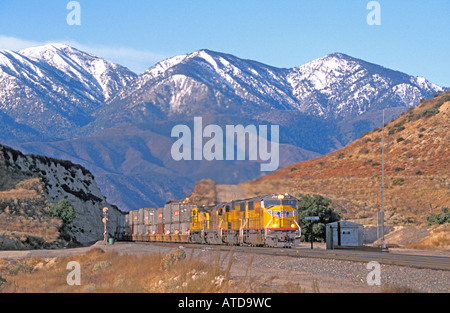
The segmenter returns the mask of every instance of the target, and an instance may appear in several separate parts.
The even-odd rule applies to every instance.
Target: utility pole
[[[383,111],[383,118],[382,139],[382,175],[381,200],[381,217],[380,215],[381,223],[381,229],[382,243],[381,248],[382,250],[386,249],[384,234],[384,177],[385,175],[384,158],[385,151],[384,147],[384,143],[385,137],[384,139],[385,127],[385,123],[384,108]]]

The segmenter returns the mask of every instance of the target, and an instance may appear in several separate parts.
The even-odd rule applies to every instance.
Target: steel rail
[[[450,257],[440,256],[423,255],[396,253],[380,252],[353,250],[346,250],[342,249],[338,250],[312,250],[308,248],[295,248],[291,249],[263,247],[238,246],[218,245],[213,245],[189,243],[149,242],[134,242],[137,243],[172,247],[183,246],[187,248],[202,249],[208,248],[212,250],[227,251],[232,249],[236,252],[251,253],[278,256],[286,256],[300,258],[310,258],[338,260],[367,263],[371,261],[375,261],[381,264],[402,266],[416,268],[450,271]]]

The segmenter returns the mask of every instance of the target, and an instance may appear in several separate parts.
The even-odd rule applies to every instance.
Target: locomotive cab
[[[298,200],[287,194],[282,195],[271,195],[267,196],[261,201],[261,205],[264,211],[264,226],[266,242],[266,245],[276,247],[291,247],[300,244],[300,238],[301,230],[297,221],[298,215]]]

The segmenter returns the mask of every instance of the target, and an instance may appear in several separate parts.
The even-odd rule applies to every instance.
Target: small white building
[[[363,246],[363,225],[356,223],[348,221],[338,221],[326,225],[326,245],[327,249],[333,249],[334,246],[347,246],[352,247]]]

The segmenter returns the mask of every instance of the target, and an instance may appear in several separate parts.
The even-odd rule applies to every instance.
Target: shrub
[[[389,130],[388,134],[391,135],[397,132],[400,132],[404,130],[406,128],[402,125],[404,124],[406,120],[404,120],[394,125],[392,129]]]
[[[396,140],[398,144],[400,142],[405,140],[404,139],[403,137],[400,137]]]
[[[402,120],[401,122],[394,124],[395,125],[393,126],[397,128],[402,127],[405,122],[405,120]]]
[[[335,205],[333,204],[331,200],[324,197],[320,195],[315,195],[313,196],[306,196],[302,197],[299,201],[299,207],[298,222],[302,230],[302,240],[305,241],[310,240],[311,236],[310,227],[311,222],[304,219],[307,216],[319,216],[319,220],[314,222],[313,223],[312,231],[315,239],[318,239],[325,242],[326,234],[326,224],[340,220],[341,216],[336,212],[334,210]]]
[[[436,224],[440,225],[446,223],[450,223],[450,208],[444,207],[442,207],[441,212],[440,214],[432,214],[427,217],[427,221],[428,225],[432,225]]]
[[[9,274],[12,275],[16,275],[21,272],[26,273],[31,273],[33,269],[32,268],[30,265],[26,264],[19,264],[13,267],[13,268],[9,270]]]
[[[395,180],[394,178],[392,185],[395,186],[399,186],[403,185],[405,180],[403,179],[405,178],[396,178]]]
[[[425,109],[419,114],[418,118],[424,117],[429,117],[435,115],[439,113],[439,110],[437,108],[433,107]]]
[[[450,101],[450,95],[446,96],[445,96],[440,99],[434,106],[434,108],[439,109],[440,107],[440,105],[441,107],[443,103],[446,102]]]
[[[7,280],[0,275],[0,287],[8,282],[7,281]]]
[[[165,271],[172,267],[173,265],[186,258],[186,254],[185,251],[179,248],[175,248],[163,258],[160,265],[161,270]]]
[[[371,151],[369,149],[364,147],[365,148],[363,148],[359,150],[359,154],[367,154]]]
[[[398,171],[403,171],[404,169],[405,168],[397,167],[393,169],[395,170],[393,171],[400,172]]]
[[[414,173],[417,175],[423,175],[423,172],[420,170],[418,170]]]
[[[56,204],[51,206],[50,209],[50,213],[51,215],[61,219],[65,225],[69,224],[73,221],[76,216],[75,210],[74,209],[71,203],[67,200],[63,199]]]

